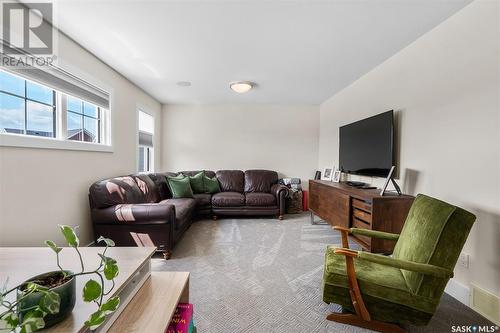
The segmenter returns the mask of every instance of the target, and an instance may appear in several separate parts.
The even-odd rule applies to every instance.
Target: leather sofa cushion
[[[175,206],[175,215],[177,220],[183,220],[187,218],[190,219],[196,203],[195,204],[195,199],[191,198],[179,198],[177,199],[167,199],[160,202],[160,204],[170,204]]]
[[[273,171],[265,170],[247,170],[244,174],[244,179],[245,183],[244,190],[246,192],[262,192],[269,193],[272,185],[278,182],[278,176],[277,172]]]
[[[265,193],[253,192],[251,193],[246,193],[245,196],[245,201],[247,206],[276,206],[276,197],[269,193]]]
[[[214,194],[212,197],[212,205],[218,207],[235,207],[244,206],[245,201],[245,197],[243,194],[236,192],[219,192],[221,193]]]
[[[148,174],[142,173],[132,174],[131,176],[135,181],[142,193],[144,197],[144,203],[156,203],[160,201],[160,195],[157,187],[153,181]]]
[[[196,170],[194,171],[182,171],[178,173],[181,173],[187,176],[194,176],[199,173],[202,172],[204,172],[205,175],[211,178],[215,177],[216,173],[214,171],[206,170]]]
[[[91,185],[89,191],[92,207],[97,208],[104,208],[120,204],[129,204],[144,203],[145,199],[135,180],[129,176],[124,176],[98,181]]]
[[[216,172],[216,176],[219,182],[220,186],[222,192],[235,192],[244,193],[244,175],[243,171],[237,170],[220,170]]]
[[[164,200],[172,197],[172,195],[169,188],[168,189],[168,185],[166,177],[174,177],[178,175],[177,173],[170,172],[167,172],[163,173],[151,173],[147,175],[152,179],[156,186],[160,197],[160,200]]]
[[[211,201],[212,195],[208,193],[200,193],[198,194],[194,194],[195,204],[196,202],[196,207],[204,207],[209,206],[211,205]]]

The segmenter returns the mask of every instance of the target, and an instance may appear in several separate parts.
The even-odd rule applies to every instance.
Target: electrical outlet
[[[459,257],[458,261],[459,265],[465,268],[469,268],[469,254],[465,253],[462,252]]]

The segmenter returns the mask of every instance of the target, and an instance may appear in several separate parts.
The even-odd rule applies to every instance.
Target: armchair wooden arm
[[[340,231],[341,235],[342,243],[342,247],[346,249],[349,249],[348,238],[348,234],[351,232],[349,228],[347,228],[339,226],[333,226],[332,228],[335,230]]]
[[[335,230],[339,230],[338,231],[350,233],[351,231],[351,229],[349,228],[347,228],[339,226],[335,226],[331,227]]]
[[[357,258],[358,256],[358,251],[353,250],[345,248],[338,248],[333,250],[335,254],[340,254],[354,258]]]
[[[349,292],[351,300],[356,312],[363,320],[367,321],[371,321],[370,315],[365,305],[361,294],[356,276],[354,264],[353,259],[358,256],[358,251],[353,250],[346,248],[336,248],[333,250],[335,254],[340,254],[345,256],[346,265],[346,269],[349,287]],[[337,229],[341,231],[343,236],[347,237],[346,228],[341,228],[345,230]]]
[[[396,325],[388,323],[372,320],[369,312],[365,304],[357,281],[353,258],[359,257],[359,252],[348,248],[333,248],[334,254],[345,255],[347,277],[348,281],[350,298],[356,313],[356,315],[350,314],[341,314],[333,313],[327,316],[328,320],[354,325],[377,331],[389,333],[405,333],[402,329]],[[334,227],[334,229],[339,230],[346,239],[350,229],[339,227]]]

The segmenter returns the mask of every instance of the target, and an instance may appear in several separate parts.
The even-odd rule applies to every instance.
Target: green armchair
[[[323,300],[327,303],[335,303],[341,305],[348,313],[333,313],[327,316],[328,320],[354,325],[382,332],[404,332],[398,324],[426,325],[434,314],[448,281],[453,275],[453,270],[471,228],[476,218],[469,212],[439,200],[420,194],[415,198],[400,235],[363,229],[335,227],[342,235],[342,248],[328,247],[326,251],[323,284]],[[348,234],[354,234],[397,241],[392,256],[387,256],[349,249],[348,244]]]

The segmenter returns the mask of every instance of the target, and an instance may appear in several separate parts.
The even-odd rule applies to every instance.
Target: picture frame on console
[[[341,181],[341,175],[342,173],[340,169],[335,169],[334,173],[333,171],[332,181],[338,183]]]
[[[336,168],[332,167],[330,168],[325,168],[323,172],[322,179],[323,180],[332,181],[333,174],[335,169]]]

